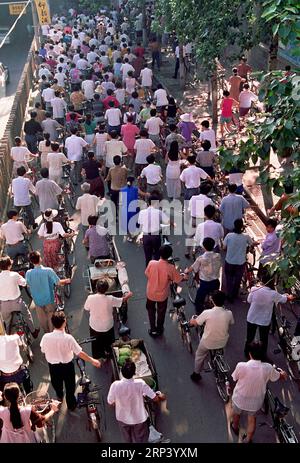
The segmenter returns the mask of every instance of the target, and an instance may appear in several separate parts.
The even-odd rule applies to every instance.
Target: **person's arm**
[[[102,365],[102,363],[98,360],[91,357],[83,351],[81,351],[78,355],[81,359],[90,363],[97,368],[100,368]]]

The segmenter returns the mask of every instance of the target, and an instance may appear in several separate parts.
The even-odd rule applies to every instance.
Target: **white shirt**
[[[201,142],[206,140],[210,141],[211,145],[210,151],[215,150],[216,150],[216,135],[214,130],[210,128],[206,130],[203,130],[200,134],[199,139]]]
[[[122,80],[125,81],[125,80],[128,76],[128,72],[130,71],[135,72],[135,70],[133,66],[129,63],[124,63],[123,65],[122,63],[120,70],[122,73]]]
[[[76,66],[78,69],[83,71],[83,70],[87,69],[88,65],[88,61],[82,58],[79,58],[76,64]]]
[[[216,349],[223,348],[227,343],[229,336],[229,326],[234,323],[234,319],[231,311],[227,310],[223,307],[218,307],[216,306],[211,309],[205,310],[198,316],[196,320],[198,325],[201,325],[205,323],[204,330],[203,334],[201,338],[201,343],[208,349]]]
[[[65,114],[65,112],[67,109],[67,105],[64,99],[57,97],[53,98],[55,99],[51,99],[51,104],[53,111],[53,117],[54,119],[59,118],[64,118]]]
[[[24,238],[23,233],[27,234],[27,230],[23,223],[19,221],[17,221],[10,219],[10,220],[1,226],[1,234],[5,239],[7,244],[15,244],[21,241],[23,241]]]
[[[23,361],[21,356],[19,347],[20,345],[20,337],[16,334],[10,335],[4,334],[6,335],[0,335],[0,371],[7,373],[12,373],[18,370],[21,365],[22,365]]]
[[[196,231],[194,241],[195,239],[195,244],[198,246],[202,246],[204,238],[208,237],[214,239],[215,243],[215,246],[220,245],[222,238],[223,240],[224,234],[224,230],[221,224],[212,220],[206,220],[202,223],[198,224]]]
[[[183,171],[180,176],[180,180],[184,183],[186,188],[189,189],[194,188],[198,188],[200,185],[200,181],[201,179],[205,179],[209,176],[208,175],[204,170],[194,165],[191,165],[191,166],[183,170]]]
[[[105,161],[106,163],[106,167],[113,167],[114,165],[113,160],[114,156],[118,155],[121,156],[127,152],[127,148],[123,141],[112,139],[112,140],[105,142],[104,151],[106,155]]]
[[[163,126],[163,122],[160,118],[155,116],[156,117],[149,117],[151,118],[147,120],[145,124],[145,127],[148,131],[149,135],[159,135],[160,131],[160,127]]]
[[[26,287],[26,281],[19,273],[7,270],[1,271],[0,276],[0,301],[5,301],[14,300],[20,297],[21,294],[19,286]]]
[[[141,81],[141,85],[145,87],[152,87],[152,85],[153,71],[149,68],[145,68],[141,70],[140,75]]]
[[[262,362],[258,360],[250,360],[247,362],[242,362],[238,363],[232,375],[233,380],[238,382],[237,383],[233,391],[232,400],[236,406],[242,410],[249,411],[257,411],[262,407],[266,392],[266,386],[269,381],[275,382],[280,378],[280,374],[271,364]]]
[[[105,118],[108,122],[108,125],[112,126],[110,127],[115,127],[121,125],[122,115],[122,114],[119,108],[113,108],[113,107],[105,111]]]
[[[154,234],[158,234],[161,228],[161,224],[168,224],[169,220],[168,216],[162,211],[153,207],[154,206],[150,206],[146,209],[139,211],[138,221],[141,231],[146,234],[150,233]]]
[[[252,287],[247,299],[247,301],[250,305],[249,310],[247,316],[247,322],[263,326],[268,326],[271,322],[274,304],[283,303],[287,303],[287,296],[279,294],[278,292],[268,287],[264,286],[259,287],[257,286]]]
[[[162,177],[162,171],[160,166],[155,164],[150,164],[144,168],[143,169],[141,173],[141,178],[146,178],[147,180],[147,184],[151,185],[155,185],[159,183],[161,181]]]
[[[56,78],[58,82],[58,85],[64,88],[66,79],[67,78],[65,73],[63,72],[57,72],[54,76],[55,80]],[[61,67],[60,65],[59,67]]]
[[[189,209],[191,216],[191,217],[200,218],[204,218],[204,208],[208,205],[214,205],[213,201],[205,195],[201,194],[192,196],[189,202],[188,211]]]
[[[14,161],[19,162],[24,162],[29,160],[31,156],[31,154],[28,148],[22,146],[18,147],[17,146],[11,148],[11,157]]]
[[[148,417],[144,404],[144,394],[151,399],[155,398],[156,394],[142,379],[129,379],[123,378],[114,382],[110,387],[107,399],[109,404],[115,403],[116,418],[117,420],[130,425],[144,423]]]
[[[87,146],[88,144],[84,139],[75,135],[71,135],[71,136],[66,138],[65,147],[67,150],[67,156],[69,160],[74,161],[80,161],[82,157],[82,153],[83,147]]]
[[[51,240],[56,239],[60,236],[64,236],[65,234],[65,232],[62,226],[59,222],[53,222],[52,232],[49,234],[48,234],[45,223],[42,223],[39,230],[38,231],[38,236],[41,237],[45,238],[47,240]]]
[[[157,89],[154,93],[154,98],[156,101],[156,105],[157,107],[166,106],[169,104],[167,96],[167,93],[165,89]]]
[[[29,193],[30,191],[35,194],[35,188],[31,181],[27,178],[19,176],[18,177],[12,180],[12,190],[14,197],[14,205],[17,206],[23,206],[30,205],[31,203],[31,199]]]
[[[65,363],[69,363],[73,360],[74,354],[79,355],[82,351],[82,349],[72,335],[68,334],[64,331],[54,329],[54,331],[50,333],[46,333],[42,338],[40,344],[41,350],[45,355],[47,362],[51,364]]]
[[[142,139],[137,139],[135,143],[134,148],[136,152],[135,164],[147,164],[147,156],[149,156],[154,148],[155,148],[155,144],[154,143],[151,139],[141,138]]]
[[[96,61],[96,58],[100,56],[94,51],[89,51],[91,52],[87,53],[87,59],[89,63],[90,64],[91,64]]]
[[[74,37],[72,40],[71,44],[71,48],[76,49],[81,45],[81,43],[79,39]]]
[[[256,101],[257,99],[257,97],[253,92],[244,90],[240,93],[239,97],[240,107],[243,108],[250,108],[252,103],[252,101]]]
[[[120,308],[122,304],[123,300],[122,298],[117,298],[112,295],[98,294],[89,295],[84,305],[84,309],[90,312],[89,324],[92,329],[98,332],[106,332],[110,330],[114,325],[113,312],[114,307]]]
[[[56,98],[55,97],[55,93],[54,89],[50,88],[45,88],[42,92],[42,97],[46,103],[47,102],[50,103],[52,99]]]
[[[94,96],[95,85],[93,81],[91,80],[86,80],[84,81],[83,81],[81,86],[84,93],[86,99],[88,100],[92,100]]]
[[[96,216],[98,212],[97,207],[99,202],[99,198],[97,196],[89,194],[90,193],[84,193],[83,195],[78,198],[76,205],[76,209],[81,211],[81,221],[82,225],[87,226],[88,226],[88,217],[91,215]]]

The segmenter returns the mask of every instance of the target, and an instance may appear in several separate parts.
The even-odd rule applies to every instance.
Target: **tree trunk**
[[[215,126],[218,122],[218,91],[217,78],[216,71],[211,77],[211,93],[212,113],[212,117],[213,123]]]
[[[276,34],[276,35],[272,37],[272,39],[269,50],[269,58],[268,69],[269,71],[273,71],[278,69],[278,57],[279,41],[278,34]]]
[[[183,45],[181,44],[179,44],[179,67],[180,85],[180,89],[184,89],[185,85],[185,81],[186,73],[184,60],[183,53]]]

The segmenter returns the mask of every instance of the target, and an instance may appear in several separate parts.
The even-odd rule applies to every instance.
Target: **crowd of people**
[[[72,8],[65,16],[54,15],[52,25],[43,26],[43,44],[35,53],[36,73],[40,97],[24,125],[25,143],[18,136],[11,151],[14,169],[11,190],[13,205],[7,213],[7,222],[1,225],[1,234],[5,242],[5,255],[0,258],[0,309],[3,323],[0,339],[0,352],[6,352],[0,359],[0,387],[3,391],[4,405],[0,407],[0,414],[3,424],[0,442],[33,442],[35,438],[31,425],[42,426],[58,410],[65,391],[67,408],[72,411],[76,409],[74,356],[78,356],[98,368],[111,354],[111,345],[115,339],[113,312],[132,296],[131,291],[119,299],[108,294],[107,281],[98,280],[95,294],[88,296],[83,308],[89,313],[90,335],[94,337],[91,357],[84,352],[72,335],[66,332],[66,315],[55,307],[55,286],[71,284],[70,278],[60,279],[57,273],[62,239],[73,239],[75,232],[66,232],[58,219],[62,197],[68,194],[64,186],[64,165],[70,166],[73,185],[83,193],[77,198],[76,208],[80,213],[82,240],[91,261],[110,258],[108,239],[111,231],[101,216],[101,208],[109,204],[119,233],[129,242],[142,242],[145,256],[146,304],[149,320],[149,335],[155,338],[163,335],[170,284],[187,281],[191,272],[197,274],[199,283],[195,304],[196,318],[191,319],[190,324],[205,326],[195,357],[195,366],[190,378],[198,383],[208,351],[223,348],[228,342],[230,325],[234,323],[232,311],[225,308],[225,301],[233,302],[238,298],[249,247],[261,245],[260,285],[252,289],[248,296],[247,337],[245,348],[246,361],[238,363],[232,375],[235,386],[232,397],[233,409],[232,430],[238,434],[240,414],[244,411],[248,416],[248,429],[243,442],[251,442],[255,429],[255,416],[262,404],[268,381],[286,377],[285,372],[279,373],[268,362],[268,336],[274,304],[286,302],[292,296],[280,295],[275,289],[266,266],[280,251],[280,240],[276,233],[277,220],[268,220],[264,243],[254,242],[246,231],[243,218],[249,204],[243,195],[242,183],[229,183],[227,192],[219,203],[212,193],[219,173],[216,134],[207,118],[197,125],[190,113],[180,114],[177,102],[154,78],[153,67],[161,65],[159,46],[156,36],[150,42],[150,62],[142,41],[141,15],[136,15],[134,26],[121,10],[91,15],[78,13]],[[30,380],[19,351],[18,334],[6,334],[13,311],[22,311],[33,337],[37,338],[42,328],[40,347],[49,366],[50,379],[57,398],[47,416],[38,415],[32,408],[18,405],[21,383],[27,393],[31,390]],[[128,360],[122,368],[122,379],[112,383],[107,399],[116,409],[116,416],[125,442],[147,442],[149,435],[148,417],[143,404],[144,394],[155,401],[165,400],[164,394],[156,393],[140,379],[135,378],[135,364]],[[245,117],[257,95],[249,90],[248,77],[251,70],[243,59],[230,78],[230,89],[224,92],[220,118],[221,139],[225,137],[225,128],[230,131],[233,118],[232,107],[238,105],[241,119]],[[171,263],[172,247],[163,241],[162,230],[177,227],[176,219],[159,203],[163,199],[175,201],[184,220],[186,243],[185,257],[188,261],[200,250],[198,257],[181,272]],[[30,291],[39,324],[37,328],[20,290],[26,284]],[[31,266],[24,277],[12,269],[19,255],[28,256]],[[36,230],[43,243],[43,252],[29,251],[27,238]],[[21,208],[28,216],[28,228],[18,219]],[[35,197],[42,217],[41,225],[37,225]],[[176,67],[174,77],[178,74],[179,52],[175,46]],[[40,179],[35,182],[32,178],[33,165]],[[212,297],[213,308],[207,308],[207,297]],[[262,343],[254,342],[257,328]],[[191,54],[190,44],[184,53]],[[224,279],[221,283],[222,266]]]

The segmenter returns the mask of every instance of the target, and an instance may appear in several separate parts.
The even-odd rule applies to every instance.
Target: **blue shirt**
[[[243,213],[246,208],[250,207],[248,202],[243,196],[231,193],[223,198],[220,206],[220,210],[222,214],[222,223],[224,227],[229,230],[234,230],[234,220],[243,218]]]
[[[224,241],[224,245],[226,248],[226,254],[225,261],[230,264],[235,265],[243,265],[246,261],[247,246],[252,246],[253,242],[250,236],[244,233],[239,234],[237,233],[230,233],[226,235]]]
[[[53,269],[47,267],[39,266],[27,271],[26,276],[26,281],[30,288],[30,291],[35,304],[36,305],[41,307],[50,304],[54,304],[54,287],[60,279],[56,274]]]

